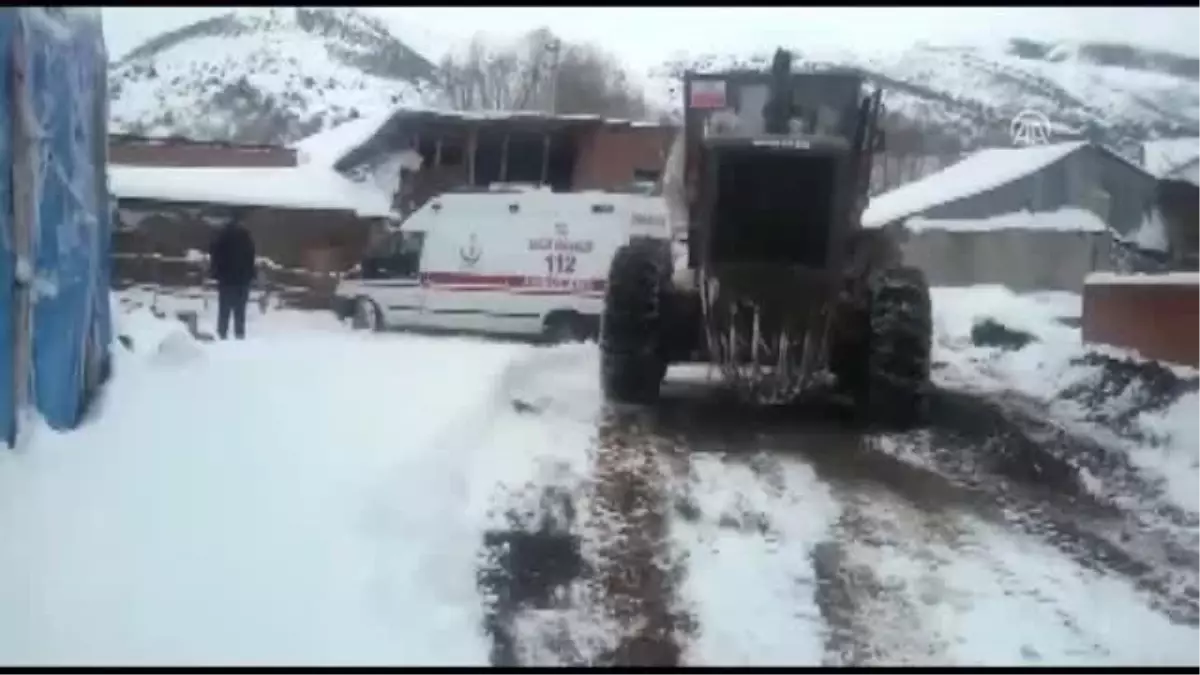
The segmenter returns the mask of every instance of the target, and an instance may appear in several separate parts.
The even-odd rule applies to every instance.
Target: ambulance
[[[338,282],[334,311],[358,328],[369,330],[400,329],[464,332],[544,339],[553,342],[585,340],[597,335],[609,264],[617,248],[636,236],[662,237],[668,226],[662,197],[598,191],[557,193],[544,189],[510,189],[502,191],[445,193],[430,200],[368,250],[359,264]]]

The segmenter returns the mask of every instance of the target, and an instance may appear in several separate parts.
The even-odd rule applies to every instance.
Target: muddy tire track
[[[743,407],[718,395],[665,400],[658,420],[663,433],[682,434],[693,451],[741,452],[747,455],[764,450],[803,458],[832,482],[857,489],[881,488],[930,513],[951,510],[968,513],[1041,539],[1089,569],[1114,573],[1130,579],[1155,608],[1175,622],[1195,626],[1200,616],[1196,525],[1191,517],[1162,507],[1154,515],[1166,514],[1174,527],[1166,529],[1149,524],[1139,512],[1099,498],[1087,488],[1088,470],[1102,478],[1119,475],[1122,487],[1134,494],[1149,492],[1122,456],[1087,438],[1076,436],[1011,398],[938,389],[931,399],[931,424],[927,430],[900,435],[866,435],[854,423],[851,413],[834,400],[817,397],[801,406],[768,408]]]
[[[597,586],[604,593],[600,602],[620,630],[616,643],[597,665],[678,666],[681,659],[682,643],[690,629],[690,619],[683,612],[675,591],[683,574],[681,561],[674,557],[668,545],[669,516],[674,506],[669,485],[670,465],[675,448],[646,432],[646,411],[613,406],[606,410],[600,423],[593,463],[594,490],[591,501],[590,526],[596,534],[595,546],[588,558],[594,561]]]
[[[1116,484],[1137,508],[1154,502],[1154,489],[1141,480],[1123,456],[1086,437],[1074,435],[1031,409],[1031,403],[1014,396],[981,397],[959,392],[942,391],[934,405],[935,424],[921,437],[911,436],[891,440],[930,460],[939,474],[988,498],[992,520],[998,514],[1008,525],[1044,540],[1088,569],[1115,573],[1131,579],[1157,609],[1177,623],[1196,626],[1200,617],[1197,599],[1199,561],[1194,517],[1166,504],[1152,513],[1167,522],[1149,522],[1140,508],[1131,509],[1095,494],[1086,487],[1085,471]]]
[[[812,564],[817,580],[815,599],[826,624],[824,666],[930,665],[944,661],[944,646],[931,627],[924,625],[920,607],[911,596],[914,592],[904,582],[879,576],[870,548],[856,541],[875,526],[853,504],[848,506],[831,539],[818,544],[812,551]]]

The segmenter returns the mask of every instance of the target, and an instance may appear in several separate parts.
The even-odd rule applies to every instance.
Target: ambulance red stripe
[[[598,294],[604,291],[605,279],[577,279],[561,280],[545,277],[514,275],[491,275],[456,272],[426,272],[421,274],[421,284],[426,287],[463,292],[506,291],[524,295],[545,295]]]

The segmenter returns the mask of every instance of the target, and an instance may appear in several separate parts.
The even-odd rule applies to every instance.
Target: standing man
[[[235,216],[227,224],[220,228],[210,244],[210,275],[218,284],[218,320],[217,331],[220,339],[226,340],[231,313],[233,318],[235,338],[242,340],[245,336],[245,318],[250,287],[256,276],[256,252],[252,236],[239,222],[239,216]]]

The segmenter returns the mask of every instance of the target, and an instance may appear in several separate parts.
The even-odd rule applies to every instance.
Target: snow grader
[[[770,72],[687,73],[683,79],[684,123],[668,157],[661,185],[669,222],[661,235],[635,236],[614,255],[608,274],[600,339],[602,388],[610,402],[646,404],[656,402],[669,363],[706,361],[716,366],[732,389],[760,404],[788,404],[824,382],[846,393],[866,423],[904,429],[921,423],[929,386],[932,323],[930,292],[923,272],[903,263],[900,247],[887,230],[862,228],[873,158],[883,148],[880,91],[867,92],[865,77],[854,71],[793,72],[790,52],[777,50]],[[673,263],[671,248],[686,241],[687,266]]]

